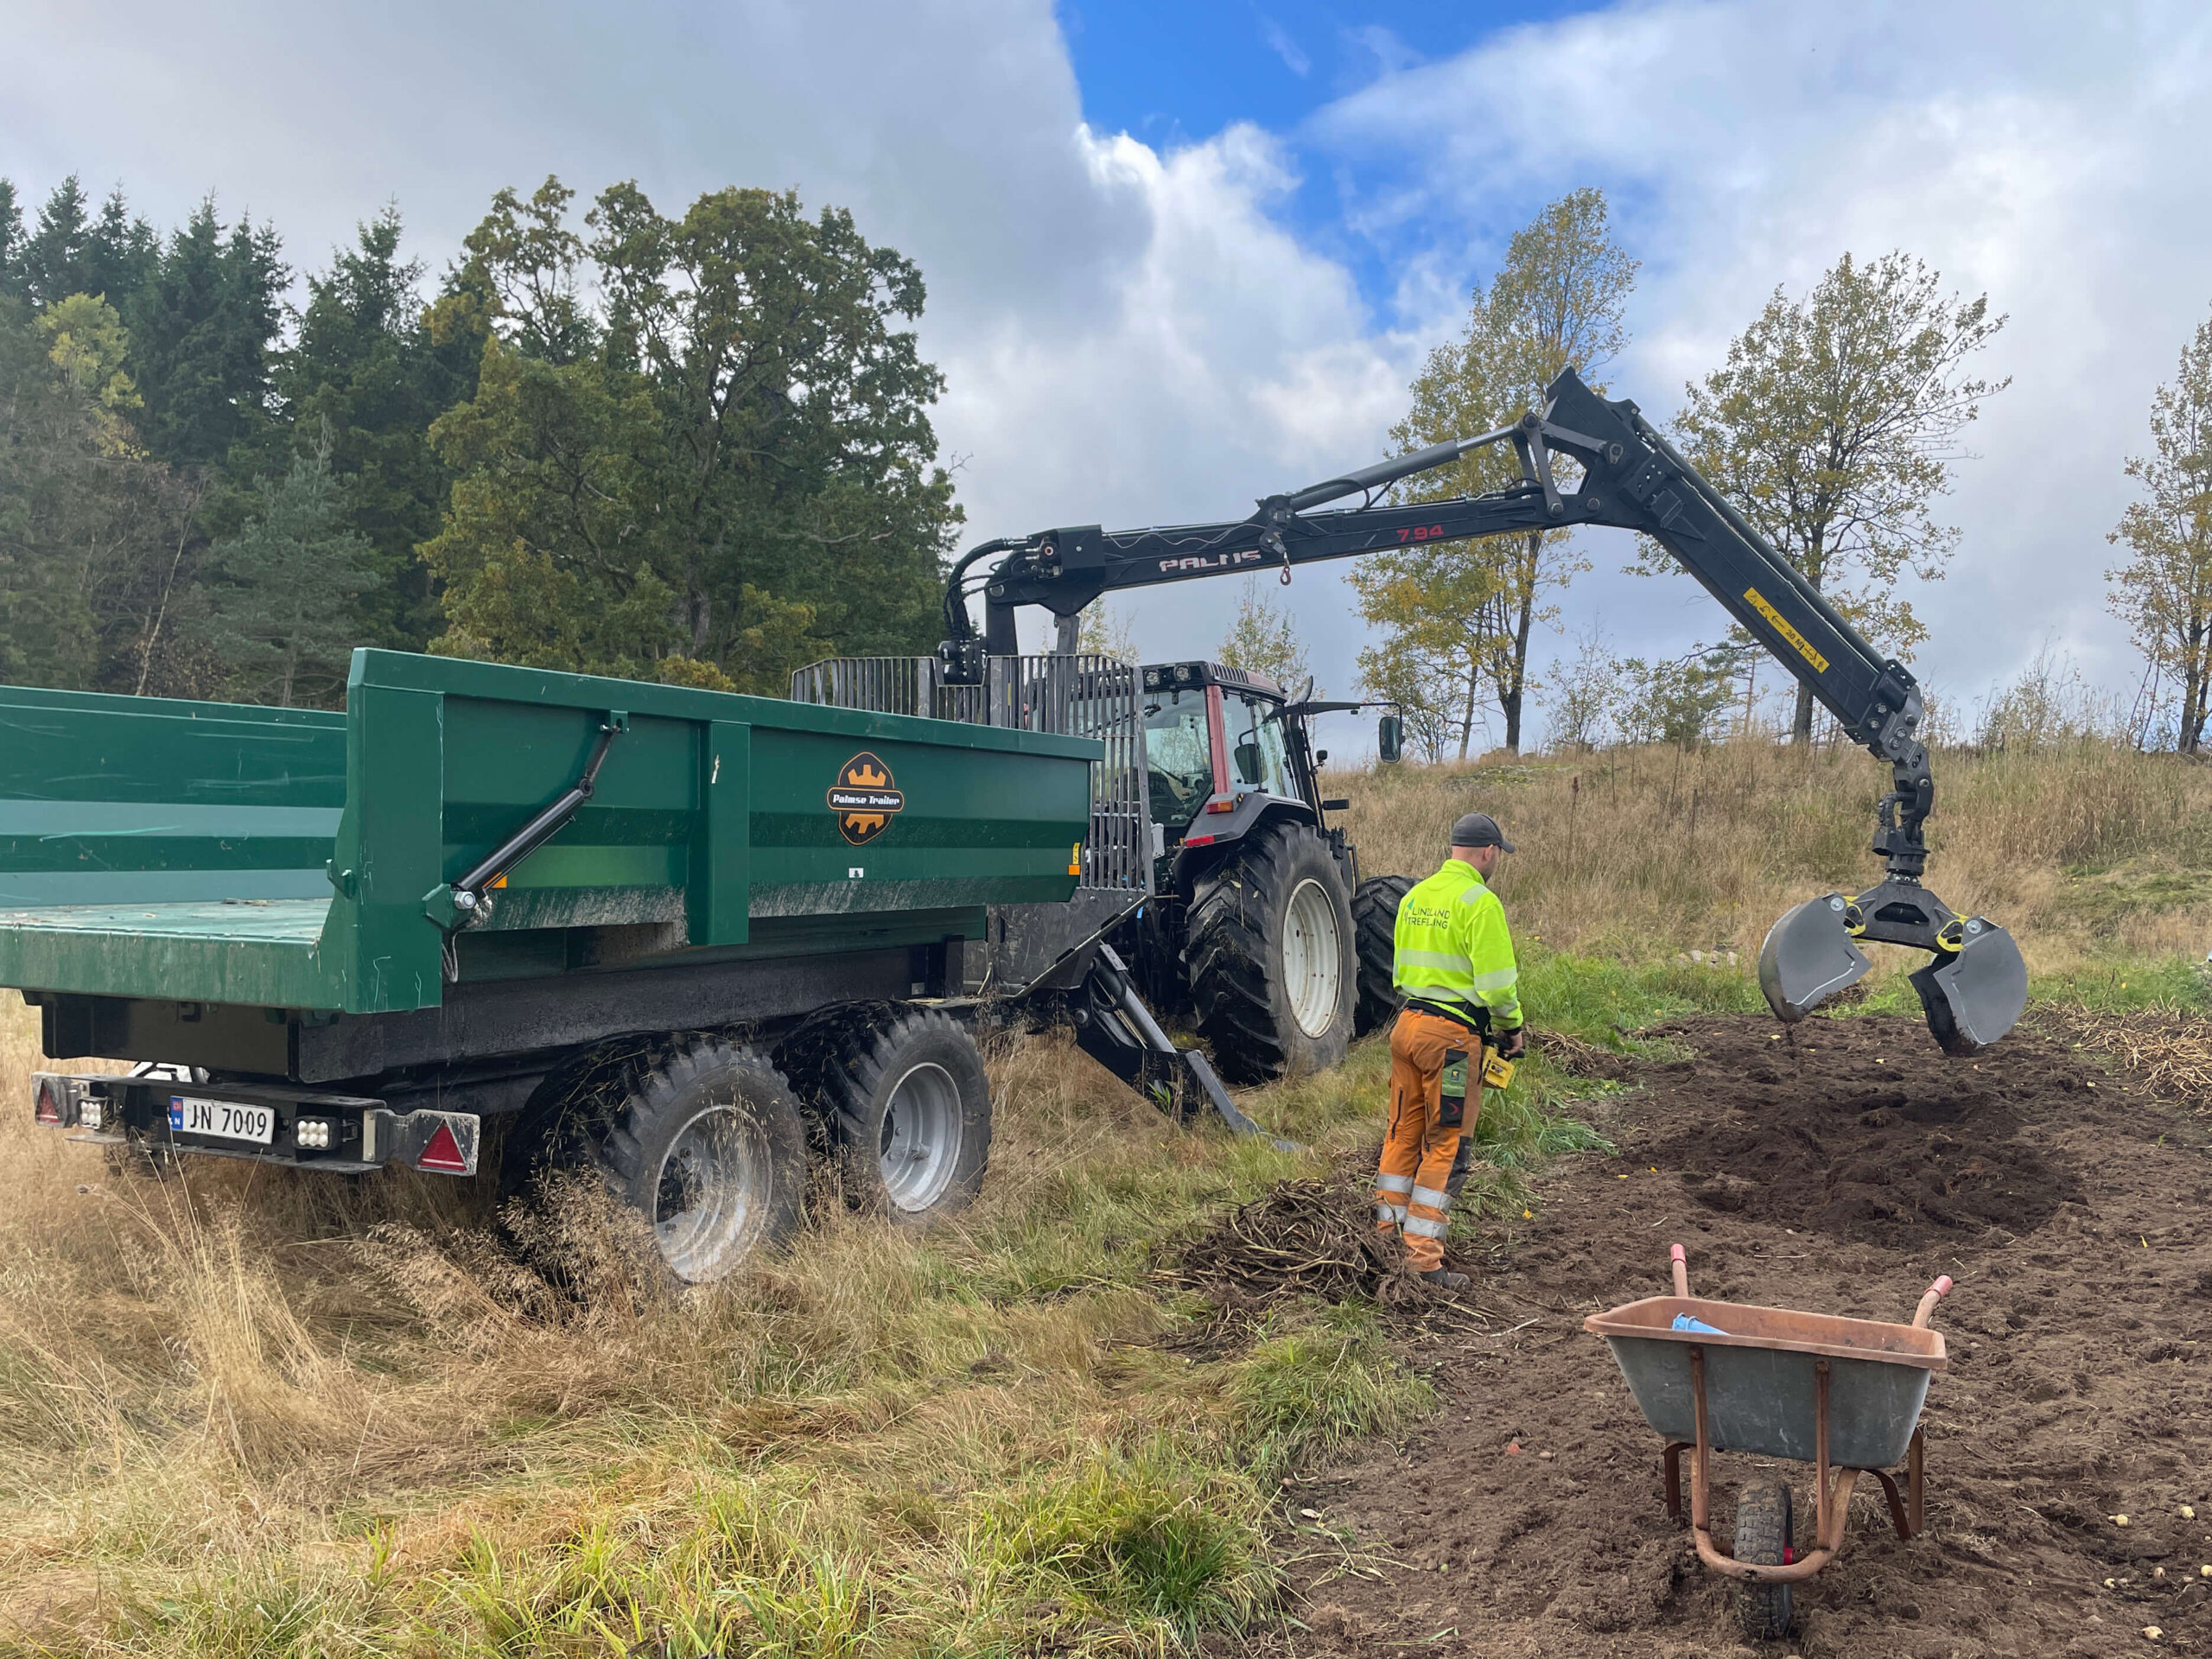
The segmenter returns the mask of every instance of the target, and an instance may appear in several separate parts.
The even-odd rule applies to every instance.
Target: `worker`
[[[1515,849],[1493,817],[1470,812],[1452,828],[1450,855],[1439,870],[1406,893],[1396,915],[1393,980],[1404,1001],[1392,1028],[1388,1132],[1376,1185],[1376,1225],[1385,1237],[1402,1234],[1408,1261],[1430,1284],[1445,1290],[1465,1289],[1470,1279],[1443,1266],[1451,1178],[1463,1138],[1478,1116],[1486,1042],[1507,1058],[1518,1058],[1526,1049],[1515,955],[1501,904],[1488,883],[1503,856]]]

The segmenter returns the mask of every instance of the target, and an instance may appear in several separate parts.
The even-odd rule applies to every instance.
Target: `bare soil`
[[[1298,1618],[1272,1644],[1297,1655],[1678,1656],[1745,1652],[1731,1588],[1707,1572],[1664,1508],[1659,1440],[1645,1424],[1586,1314],[1668,1289],[1668,1243],[1686,1244],[1695,1294],[1901,1321],[1940,1272],[1957,1281],[1935,1317],[1952,1356],[1928,1397],[1929,1531],[1910,1542],[1895,1538],[1874,1482],[1863,1483],[1843,1553],[1797,1593],[1798,1631],[1766,1652],[1970,1657],[2212,1649],[2212,1242],[2204,1224],[2212,1178],[2203,1120],[2127,1089],[2122,1077],[2026,1030],[1974,1061],[1945,1059],[1916,1022],[1891,1017],[1813,1020],[1790,1033],[1763,1017],[1712,1017],[1666,1028],[1691,1059],[1637,1065],[1630,1090],[1592,1102],[1586,1115],[1620,1149],[1554,1163],[1530,1209],[1464,1258],[1490,1329],[1446,1328],[1406,1344],[1405,1357],[1432,1374],[1446,1407],[1409,1445],[1376,1445],[1287,1493]],[[1791,1478],[1803,1529],[1812,1513],[1809,1467],[1722,1456],[1715,1461],[1715,1529],[1726,1547],[1736,1485],[1753,1474]]]

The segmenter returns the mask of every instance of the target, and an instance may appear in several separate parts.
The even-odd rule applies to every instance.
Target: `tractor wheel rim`
[[[757,1243],[770,1210],[772,1179],[766,1135],[760,1125],[729,1104],[711,1105],[695,1116],[671,1141],[657,1174],[652,1217],[658,1245],[671,1270],[687,1283],[708,1283],[721,1278],[738,1265]]]
[[[940,1200],[953,1180],[962,1146],[963,1118],[959,1085],[945,1068],[932,1062],[911,1067],[895,1084],[887,1103],[879,1142],[881,1176],[889,1199],[899,1210],[916,1213],[925,1211]]]
[[[1335,906],[1326,889],[1318,880],[1308,879],[1294,888],[1287,907],[1284,951],[1285,980],[1293,1018],[1308,1037],[1319,1038],[1328,1033],[1338,1018],[1342,975],[1341,941]]]

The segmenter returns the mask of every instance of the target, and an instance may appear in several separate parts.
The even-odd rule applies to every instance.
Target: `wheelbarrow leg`
[[[1670,1519],[1679,1524],[1683,1518],[1681,1490],[1681,1454],[1687,1450],[1694,1450],[1689,1443],[1670,1442],[1664,1448],[1663,1458],[1666,1488],[1666,1501]]]
[[[1834,1548],[1829,1543],[1829,1397],[1830,1366],[1823,1357],[1815,1361],[1816,1408],[1816,1517],[1815,1539],[1821,1546]]]
[[[1909,1445],[1908,1459],[1908,1523],[1910,1529],[1909,1535],[1917,1535],[1924,1530],[1924,1427],[1916,1425]]]
[[[1690,1344],[1688,1355],[1692,1375],[1695,1442],[1693,1451],[1691,1511],[1693,1529],[1702,1535],[1708,1528],[1709,1433],[1705,1383],[1705,1355],[1702,1344]]]
[[[1905,1505],[1895,1480],[1886,1471],[1872,1471],[1883,1488],[1893,1528],[1899,1538],[1908,1540],[1914,1535],[1909,1522]]]

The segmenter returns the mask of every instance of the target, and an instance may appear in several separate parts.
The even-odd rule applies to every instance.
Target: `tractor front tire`
[[[798,1105],[780,1073],[757,1051],[717,1039],[700,1037],[683,1043],[643,1072],[633,1074],[600,1145],[600,1160],[611,1188],[645,1217],[668,1272],[685,1285],[708,1284],[727,1278],[750,1257],[785,1244],[802,1224],[807,1172],[806,1140]]]
[[[1363,1036],[1390,1023],[1404,1001],[1395,985],[1395,927],[1400,905],[1417,878],[1390,874],[1361,881],[1351,902],[1357,961],[1357,998],[1354,1029],[1356,1035]]]
[[[1351,1038],[1355,1009],[1357,971],[1351,915],[1338,865],[1318,832],[1305,823],[1278,821],[1244,838],[1224,861],[1195,883],[1189,907],[1185,961],[1198,1026],[1224,1080],[1242,1086],[1324,1070],[1341,1062]]]
[[[823,1060],[813,1093],[830,1135],[847,1203],[906,1226],[923,1227],[969,1207],[978,1195],[988,1160],[992,1129],[992,1092],[977,1045],[965,1027],[936,1009],[894,1009],[873,1019],[855,1020],[838,1032]]]

